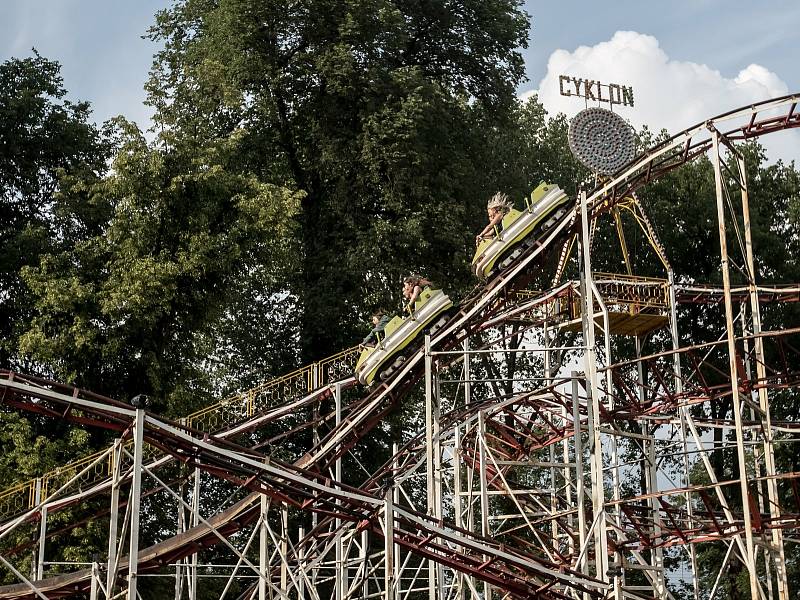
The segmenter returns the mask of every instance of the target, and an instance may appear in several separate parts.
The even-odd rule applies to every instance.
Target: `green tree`
[[[16,350],[19,334],[32,313],[30,296],[19,276],[23,266],[36,264],[41,255],[73,240],[94,226],[98,217],[91,206],[76,207],[69,217],[57,200],[60,176],[79,176],[94,180],[104,174],[111,147],[107,140],[89,120],[89,104],[84,102],[73,103],[67,100],[58,63],[44,58],[34,51],[33,58],[11,59],[0,64],[0,212],[3,216],[0,222],[0,367],[38,369],[36,365],[21,362]]]
[[[218,331],[224,331],[233,309],[244,304],[242,289],[252,291],[252,279],[266,284],[261,294],[271,298],[270,278],[280,273],[291,244],[291,217],[299,203],[299,195],[226,168],[236,154],[237,137],[204,146],[174,145],[168,150],[151,147],[135,125],[119,118],[116,124],[118,150],[111,173],[101,180],[63,179],[58,201],[65,206],[82,206],[89,202],[103,207],[108,217],[95,233],[40,257],[39,264],[22,269],[22,278],[30,291],[34,313],[20,339],[20,351],[52,372],[54,378],[124,400],[140,392],[152,397],[151,409],[170,416],[182,416],[217,399],[226,376],[238,363]],[[103,549],[103,520],[94,526],[71,526],[47,545],[50,556],[84,561]],[[142,546],[171,528],[175,515],[149,499],[144,510],[148,526],[143,529]],[[102,432],[69,432],[63,424],[54,423],[56,439],[82,441],[81,448],[105,446],[108,440]],[[24,453],[42,442],[34,437],[20,446],[21,456],[8,455],[23,466]],[[69,512],[55,518],[62,523],[79,524],[86,515]],[[18,438],[27,432],[19,426],[12,433]],[[92,502],[80,509],[97,509]]]
[[[474,167],[479,152],[491,139],[494,127],[504,123],[514,103],[514,90],[524,71],[518,48],[526,43],[527,21],[516,0],[420,3],[379,0],[309,0],[292,4],[265,2],[186,0],[159,14],[151,35],[166,46],[157,58],[149,88],[166,141],[198,131],[208,139],[244,132],[242,164],[268,182],[304,192],[297,218],[299,244],[296,277],[287,283],[287,291],[297,297],[302,317],[300,344],[306,362],[352,344],[360,320],[370,306],[396,299],[400,277],[410,270],[423,270],[439,283],[458,288],[468,284],[464,263],[471,244],[469,233],[480,220],[479,200],[487,193],[485,174]]]
[[[0,64],[0,223],[0,367],[48,376],[54,373],[47,362],[19,352],[20,339],[36,312],[35,299],[22,276],[25,269],[38,264],[42,257],[66,248],[89,235],[96,234],[106,215],[101,208],[91,202],[68,206],[63,203],[60,194],[66,179],[78,178],[86,182],[98,181],[105,174],[112,147],[111,139],[89,121],[89,103],[67,101],[59,63],[41,57],[35,50],[32,57],[23,59],[12,58]],[[72,458],[86,454],[91,447],[91,435],[85,431],[70,428],[62,422],[25,415],[3,409],[0,414],[0,481],[4,487],[38,476]],[[29,531],[23,529],[3,541],[6,547],[28,541]]]
[[[211,333],[223,320],[243,282],[253,270],[276,265],[274,258],[287,250],[289,218],[297,208],[298,195],[226,169],[231,155],[236,155],[236,137],[201,148],[174,147],[166,152],[149,146],[134,124],[119,120],[120,145],[111,175],[90,185],[80,180],[63,192],[65,204],[87,197],[106,206],[110,217],[100,232],[61,252],[43,256],[38,266],[24,269],[24,277],[36,300],[36,313],[22,339],[22,350],[52,366],[58,378],[123,400],[142,392],[158,400],[153,409],[177,416],[206,403],[215,390],[214,369],[209,367],[221,351]]]

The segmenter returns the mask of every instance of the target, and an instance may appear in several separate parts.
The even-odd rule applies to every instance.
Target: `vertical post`
[[[44,521],[44,511],[40,509],[40,535],[36,545],[32,548],[31,565],[31,578],[36,581],[37,577],[38,565],[39,560],[37,551],[42,544],[41,528],[41,521]],[[34,506],[41,504],[42,488],[42,482],[41,478],[35,478],[34,497]]]
[[[745,565],[749,572],[751,598],[755,600],[759,599],[759,590],[758,575],[755,562],[755,553],[749,505],[749,496],[746,455],[736,361],[736,351],[728,251],[725,218],[724,197],[719,141],[720,133],[712,129],[713,152],[712,159],[714,167],[719,237],[727,335],[727,342],[729,358],[729,369],[735,426],[738,464],[746,547]]]
[[[384,533],[385,547],[384,590],[384,600],[394,600],[394,585],[395,585],[393,568],[394,560],[393,554],[394,550],[394,513],[392,491],[393,486],[389,486],[385,491],[384,502]]]
[[[662,522],[659,502],[656,494],[658,486],[657,479],[656,444],[655,426],[651,437],[646,421],[642,426],[642,461],[647,489],[642,492],[651,495],[650,503],[655,535],[659,536],[662,529]],[[651,565],[654,569],[654,594],[660,600],[666,600],[666,590],[664,576],[663,551],[659,546],[651,550]],[[646,401],[644,374],[642,362],[642,338],[637,334],[634,338],[637,363],[638,393],[640,403],[644,405]]]
[[[461,459],[459,451],[461,440],[461,424],[456,424],[454,431],[454,445],[452,453],[453,467],[453,500],[454,522],[456,527],[463,528],[462,510],[461,503],[462,497],[461,474]],[[455,571],[455,587],[457,600],[462,600],[464,597],[464,574],[459,571]]]
[[[281,556],[289,556],[289,505],[285,503],[281,506]],[[289,582],[289,572],[285,560],[281,560],[281,590],[285,595]]]
[[[427,514],[435,518],[441,518],[440,509],[440,504],[437,500],[441,489],[440,480],[441,474],[437,467],[440,463],[441,457],[439,450],[439,409],[438,398],[434,390],[433,371],[433,361],[430,343],[430,335],[426,334],[424,347],[426,410],[426,464],[427,486]],[[437,595],[437,565],[434,560],[428,559],[428,594],[429,600],[435,600]]]
[[[319,425],[320,413],[320,403],[317,401],[312,404],[312,418],[313,422],[312,431],[312,447],[317,448],[320,443]],[[314,363],[311,370],[312,384],[312,389],[316,389],[321,385],[320,380],[319,363]],[[318,515],[316,511],[313,511],[311,516],[312,524],[312,530],[316,529],[318,522]],[[312,582],[316,586],[316,575],[317,571],[316,568],[312,574]]]
[[[282,524],[281,533],[282,531],[280,548],[281,556],[286,557],[288,556],[288,503],[283,503],[281,510],[281,520]],[[281,577],[281,590],[284,594],[288,588],[288,569],[286,560],[282,560],[280,573]]]
[[[335,520],[336,539],[335,542],[335,600],[342,600],[344,594],[347,590],[347,574],[344,567],[343,554],[343,541],[341,529],[341,520],[338,516]],[[337,429],[341,423],[342,410],[341,397],[341,387],[340,383],[336,383],[334,388],[335,408],[335,422]],[[337,458],[335,462],[334,469],[335,482],[336,489],[340,489],[342,478],[341,449],[340,443],[337,447]]]
[[[562,426],[565,430],[564,438],[561,444],[562,448],[562,475],[564,482],[564,493],[566,506],[573,507],[573,480],[571,468],[569,436],[566,435],[566,431],[569,426],[570,418],[570,409],[565,405],[561,410],[561,422]],[[574,536],[567,534],[566,539],[569,554],[575,554]],[[574,531],[575,525],[575,519],[572,511],[570,511],[567,520],[570,531]],[[546,338],[548,338],[548,323],[545,319],[544,328],[544,333]],[[579,421],[573,423],[574,429],[579,429]],[[575,461],[577,462],[579,458],[576,453]],[[547,382],[547,386],[551,384],[552,380]],[[557,335],[554,336],[554,342]]]
[[[186,531],[186,525],[184,505],[182,501],[185,497],[185,487],[184,483],[181,483],[178,490],[179,499],[176,503],[177,513],[177,530],[179,534]],[[182,565],[181,560],[177,560],[175,567],[175,589],[174,600],[181,600],[183,584]]]
[[[741,155],[737,155],[738,167],[741,178],[741,187],[743,222],[745,238],[748,286],[751,308],[756,359],[756,377],[762,382],[766,376],[763,339],[760,335],[761,331],[760,303],[756,283],[756,274],[749,207],[749,195],[745,160]],[[781,512],[777,486],[773,440],[774,432],[772,426],[767,390],[763,385],[758,387],[759,406],[762,412],[763,440],[766,478],[771,520],[776,523],[780,521]],[[777,578],[778,596],[781,600],[788,599],[789,595],[782,530],[778,527],[772,527],[771,537],[774,548],[772,554],[775,558],[774,563]]]
[[[135,417],[134,440],[134,458],[130,496],[130,537],[128,579],[128,600],[137,600],[138,568],[139,518],[141,499],[141,489],[143,441],[145,410],[137,408]]]
[[[258,594],[258,600],[267,600],[267,592],[269,572],[268,539],[269,541],[268,520],[269,498],[266,494],[261,494],[260,499],[259,538],[259,571]],[[265,462],[269,462],[268,456]]]
[[[571,387],[574,436],[574,448],[576,471],[575,475],[579,540],[579,548],[583,547],[587,537],[587,529],[584,499],[585,495],[584,484],[583,457],[581,420],[579,400],[579,387],[578,380],[580,376],[578,372],[572,370],[571,377]],[[577,570],[588,575],[586,554],[579,564],[575,565]]]
[[[34,577],[37,581],[43,579],[44,575],[45,552],[47,532],[47,520],[48,510],[46,506],[42,506],[40,510],[40,522],[37,558],[35,568],[35,575]],[[37,481],[38,492],[40,496],[38,502],[41,502],[41,480],[40,477]]]
[[[551,515],[555,515],[558,510],[558,488],[556,476],[557,475],[556,460],[556,443],[549,445],[549,459],[550,465],[549,470],[551,490],[550,491],[550,509]],[[550,340],[549,331],[547,325],[547,320],[545,319],[543,330],[543,372],[547,380],[544,385],[549,385],[552,379],[553,371],[551,363]],[[551,536],[554,550],[558,553],[559,547],[559,529],[557,521],[554,517],[551,523]],[[569,490],[565,488],[565,494],[569,494]]]
[[[478,413],[478,431],[479,465],[481,520],[481,532],[484,537],[490,537],[489,516],[488,482],[486,472],[487,464],[486,447],[485,449],[486,439],[485,412],[481,409]],[[488,582],[484,582],[484,599],[492,600],[492,588]],[[484,561],[491,557],[484,555]]]
[[[764,481],[762,466],[765,461],[758,444],[752,447],[754,469],[752,474],[756,480],[756,490],[759,513],[766,514],[765,499],[762,488]],[[746,379],[749,381],[753,379],[749,332],[747,325],[747,313],[746,306],[743,301],[740,305],[740,317],[743,341],[743,359]],[[766,587],[766,598],[774,599],[771,564],[775,556],[774,551],[768,544],[764,544],[763,552],[765,570],[764,575]],[[751,422],[756,423],[761,417],[755,407],[758,402],[758,392],[751,388],[750,393],[752,403],[749,408],[749,414]]]
[[[467,489],[465,493],[466,501],[466,520],[462,519],[462,525],[470,531],[474,531],[473,488],[474,471],[471,460],[466,467],[466,475]],[[468,337],[463,340],[464,362],[464,395],[465,407],[469,407],[472,402],[471,357],[469,339]],[[467,583],[470,587],[474,587],[472,577],[466,574],[461,581]],[[469,420],[464,425],[464,431],[467,431]],[[457,455],[455,459],[461,459]]]
[[[652,495],[651,502],[655,536],[660,537],[662,530],[662,521],[658,499],[656,496],[658,489],[656,466],[656,439],[654,435],[643,441],[646,448],[646,456],[648,493]],[[667,596],[664,568],[663,551],[659,546],[651,550],[651,563],[654,568],[654,593],[658,600],[666,600]]]
[[[600,431],[599,385],[597,371],[597,359],[595,343],[594,303],[592,299],[590,242],[589,233],[589,223],[586,191],[581,191],[581,245],[582,261],[579,261],[582,267],[580,284],[582,297],[583,331],[585,346],[585,374],[589,399],[587,406],[589,433],[590,468],[592,493],[593,511],[596,521],[594,532],[596,568],[596,578],[608,582],[608,549],[604,491],[602,447]]]
[[[562,475],[564,482],[565,504],[570,507],[573,506],[573,493],[574,481],[573,481],[569,447],[569,437],[565,435],[562,445],[562,463],[563,461]],[[569,413],[566,405],[561,412],[562,417],[561,421],[564,428],[568,428],[569,418]],[[571,554],[575,552],[574,536],[568,535],[567,540],[568,549]],[[567,518],[570,530],[574,532],[575,521],[573,513],[571,511]],[[580,423],[579,421],[573,425],[579,432]],[[575,461],[580,460],[576,454]]]
[[[464,357],[463,363],[464,367],[464,391],[465,405],[468,406],[471,404],[471,364],[470,357],[471,359],[470,351],[469,338],[465,338],[462,345],[464,353],[463,357]]]
[[[192,527],[196,527],[200,521],[200,501],[201,471],[197,466],[194,472],[192,507]],[[198,596],[198,552],[193,552],[191,562],[191,574],[189,595],[191,600],[197,600]]]
[[[109,528],[108,561],[106,584],[106,598],[112,598],[116,577],[116,567],[117,541],[119,510],[120,481],[121,473],[122,440],[117,438],[114,443],[114,449],[112,453],[112,465],[111,469],[112,473],[111,500]]]
[[[393,560],[392,567],[394,575],[395,589],[394,595],[399,598],[402,594],[401,560],[400,545],[395,542],[392,557]],[[392,449],[393,461],[392,480],[394,481],[398,474],[400,469],[398,456],[399,450],[399,444],[393,441]],[[392,494],[393,506],[400,505],[400,485],[395,482],[392,486]]]
[[[299,526],[298,531],[298,570],[300,575],[298,579],[298,583],[297,587],[298,593],[298,600],[305,600],[305,586],[307,573],[305,571],[306,567],[305,556],[305,546],[303,542],[305,535],[304,527]]]
[[[98,600],[98,584],[100,575],[98,567],[98,563],[96,561],[92,563],[91,570],[90,596],[90,600]]]
[[[677,301],[675,287],[674,273],[670,267],[668,271],[669,301],[670,307],[670,330],[673,354],[673,369],[675,392],[678,396],[683,393],[681,355],[678,351],[680,347],[677,319]],[[686,407],[679,408],[680,438],[682,447],[684,474],[684,486],[689,490],[691,483],[690,466],[688,455],[688,439],[686,431]],[[694,600],[700,600],[700,585],[695,544],[689,544],[689,551],[691,567]],[[693,522],[693,507],[691,492],[687,491],[685,495],[685,504],[690,527]]]
[[[362,572],[362,587],[361,598],[369,598],[369,532],[366,528],[361,531],[362,544],[361,545],[361,560],[363,569]]]

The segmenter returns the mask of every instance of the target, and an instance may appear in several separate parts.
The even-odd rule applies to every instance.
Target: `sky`
[[[800,91],[800,70],[796,59],[800,52],[800,3],[796,0],[769,0],[762,2],[739,0],[673,0],[667,3],[642,0],[613,0],[603,3],[574,0],[541,1],[529,0],[522,6],[532,19],[529,46],[523,50],[527,79],[518,90],[522,98],[536,90],[549,113],[565,112],[569,118],[585,107],[584,102],[558,94],[558,75],[564,74],[633,86],[636,106],[615,109],[637,129],[645,124],[657,132],[663,128],[672,134],[720,113],[767,98]],[[33,46],[46,58],[59,61],[70,99],[90,101],[98,123],[121,113],[145,129],[152,111],[144,105],[144,87],[157,45],[143,38],[155,12],[170,5],[170,0],[0,0],[0,59],[30,56]],[[762,139],[771,158],[800,161],[800,131],[777,133]]]

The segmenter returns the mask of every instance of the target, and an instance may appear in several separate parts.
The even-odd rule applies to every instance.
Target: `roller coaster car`
[[[363,351],[356,365],[355,373],[359,382],[364,385],[370,385],[378,375],[383,379],[387,377],[401,366],[405,359],[403,352],[423,331],[430,328],[432,334],[447,321],[447,317],[443,314],[453,306],[452,300],[440,290],[426,287],[420,294],[415,303],[413,312],[405,318],[396,315],[386,324],[383,334],[376,345]]]
[[[494,272],[496,267],[504,268],[513,262],[534,240],[530,237],[534,230],[546,230],[553,226],[566,212],[566,207],[558,208],[567,202],[568,196],[557,186],[542,182],[531,194],[530,202],[526,199],[527,208],[521,212],[512,208],[502,221],[502,226],[495,236],[481,241],[472,260],[472,272],[481,279],[487,279]]]

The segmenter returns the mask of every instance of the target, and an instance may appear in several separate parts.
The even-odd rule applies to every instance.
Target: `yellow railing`
[[[28,509],[36,504],[36,497],[37,481],[36,479],[19,484],[0,492],[0,514],[4,520],[22,512]]]
[[[665,312],[669,306],[669,298],[668,281],[665,279],[627,275],[595,272],[593,278],[598,290],[607,306],[623,310],[633,315],[640,313],[657,314]],[[527,318],[552,319],[564,318],[573,319],[580,315],[580,298],[577,283],[564,293],[532,309],[531,313],[526,313]],[[518,302],[522,302],[540,297],[542,293],[538,291],[524,290],[516,290],[514,294]]]
[[[187,416],[185,422],[188,426],[210,433],[217,432],[239,423],[268,408],[276,406],[288,399],[301,397],[321,386],[338,380],[352,373],[360,353],[358,347],[353,347],[313,364],[261,384],[249,390],[232,396]],[[49,493],[55,491],[98,458],[104,450],[60,466],[36,479],[19,484],[0,492],[0,521],[4,521],[31,509]],[[100,461],[85,473],[74,483],[77,488],[97,483],[109,477],[113,471],[113,453],[106,460]],[[145,446],[145,457],[154,457],[160,453],[155,448]],[[125,464],[129,460],[124,454],[121,463]]]
[[[632,313],[640,312],[644,309],[666,310],[669,305],[668,283],[666,279],[615,274],[599,273],[594,273],[593,277],[604,300],[607,304],[616,304],[625,306]]]

